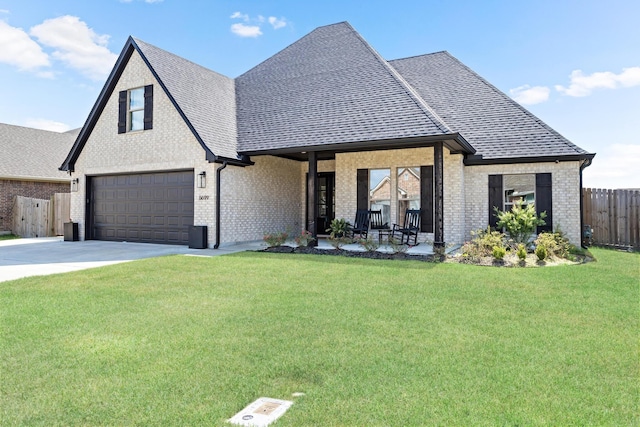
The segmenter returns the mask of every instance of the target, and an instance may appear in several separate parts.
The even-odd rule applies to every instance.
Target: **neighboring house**
[[[65,158],[72,146],[80,129],[63,133],[54,132],[5,124],[0,123],[0,180],[0,232],[10,232],[13,224],[13,209],[15,196],[19,196],[42,199],[49,199],[54,193],[69,193],[71,178],[68,172],[58,170],[60,164]]]
[[[389,221],[401,222],[403,174],[408,167],[419,181],[419,195],[412,194],[411,206],[422,209],[422,238],[432,238],[437,246],[465,241],[472,231],[495,223],[492,207],[504,208],[514,179],[524,176],[537,210],[548,212],[549,228],[559,226],[574,244],[581,243],[581,172],[595,156],[577,147],[446,52],[386,61],[346,22],[318,28],[234,80],[134,38],[129,38],[93,109],[61,168],[79,179],[79,191],[72,194],[71,218],[80,224],[80,238],[187,244],[189,225],[207,225],[210,245],[259,240],[266,232],[307,229],[321,235],[328,220],[335,217],[352,220],[357,209],[371,208],[371,190],[388,174]]]

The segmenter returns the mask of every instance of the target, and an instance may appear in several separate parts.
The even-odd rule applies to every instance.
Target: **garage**
[[[193,225],[194,199],[194,171],[185,171],[129,174],[89,177],[89,187],[88,238],[97,240],[138,242],[166,244],[188,244],[189,226]]]

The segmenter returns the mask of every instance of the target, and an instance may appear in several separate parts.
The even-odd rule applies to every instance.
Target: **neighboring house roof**
[[[440,140],[454,152],[465,153],[465,164],[588,159],[594,156],[574,145],[446,52],[389,61],[384,60],[347,22],[318,28],[257,66],[233,80],[137,39],[129,38],[84,126],[60,169],[71,170],[134,50],[139,53],[183,119],[205,151],[207,160],[242,165],[251,164],[247,156],[263,154],[283,155],[303,159],[308,151],[333,152],[425,146]]]
[[[71,148],[79,130],[75,130],[61,133],[0,123],[0,174],[0,178],[7,179],[38,181],[47,181],[67,182],[71,179],[68,174],[57,169]]]
[[[518,158],[553,156],[583,155],[587,152],[573,144],[519,104],[478,75],[447,52],[439,52],[431,54],[395,60],[389,62],[417,91],[426,102],[434,108],[453,130],[461,133],[483,159]]]

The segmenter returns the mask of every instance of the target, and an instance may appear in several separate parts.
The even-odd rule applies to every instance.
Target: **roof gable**
[[[437,117],[392,68],[346,22],[318,28],[236,79],[238,130],[238,151],[252,153],[289,147],[309,148],[360,141],[370,141],[445,135],[452,133],[445,123]]]
[[[447,52],[439,52],[431,54],[395,60],[389,62],[439,115],[455,131],[460,133],[477,150],[476,154],[488,159],[583,155],[587,152],[573,144],[519,104],[478,75]]]
[[[233,80],[140,40],[129,37],[114,67],[75,142],[60,170],[73,170],[75,163],[126,67],[133,52],[137,51],[161,87],[204,150],[208,160],[213,161],[224,159],[246,165],[246,161],[238,156],[236,149],[235,94]]]

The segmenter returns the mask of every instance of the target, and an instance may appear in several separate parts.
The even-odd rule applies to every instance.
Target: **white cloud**
[[[0,13],[3,14],[9,14],[10,12],[9,10],[5,9],[0,9]]]
[[[232,25],[231,26],[231,31],[235,34],[242,37],[257,37],[263,34],[259,26],[255,26],[245,25],[241,23],[237,23]]]
[[[45,119],[26,119],[25,126],[33,128],[51,131],[56,132],[65,132],[71,129],[69,125],[51,120]]]
[[[513,89],[510,89],[510,93],[512,98],[519,103],[523,105],[532,105],[544,102],[548,100],[550,91],[549,87],[542,86],[538,86],[532,87],[528,85],[524,85]]]
[[[42,67],[47,67],[51,65],[48,56],[36,42],[30,38],[28,34],[22,29],[13,27],[0,19],[0,62],[6,63],[17,67],[21,70],[35,71]]]
[[[599,152],[594,159],[592,165],[585,169],[583,177],[585,187],[614,189],[619,188],[640,188],[640,177],[637,172],[637,166],[640,162],[640,145],[628,144],[613,144],[607,147],[607,151]]]
[[[278,18],[271,16],[268,19],[269,22],[273,27],[275,30],[285,27],[287,24],[285,18],[276,19]]]
[[[117,59],[117,55],[108,50],[107,46],[109,35],[98,35],[82,21],[78,17],[66,15],[61,17],[47,20],[41,24],[31,28],[30,34],[36,37],[41,44],[54,48],[53,57],[60,60],[69,66],[78,70],[89,78],[96,80],[102,80],[107,76]]]
[[[570,76],[570,84],[568,88],[560,85],[555,86],[556,90],[566,95],[576,97],[582,97],[590,95],[593,90],[602,88],[607,89],[614,89],[622,87],[630,87],[640,85],[640,67],[633,67],[629,68],[624,68],[620,74],[616,74],[612,72],[596,72],[590,75],[584,75],[581,70],[574,70]]]
[[[238,23],[231,25],[231,30],[233,33],[242,37],[257,37],[263,34],[261,26],[267,21],[275,30],[285,27],[288,23],[284,17],[280,18],[279,19],[273,16],[266,18],[262,15],[259,15],[255,18],[251,18],[248,14],[244,14],[238,11],[229,16],[232,19],[240,19],[247,23],[251,23],[256,25],[246,25],[242,23]]]
[[[249,21],[249,17],[247,14],[243,14],[240,12],[235,12],[229,17],[232,19],[241,19],[247,22]]]

